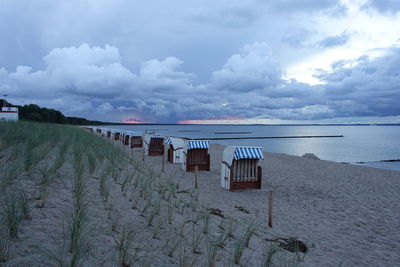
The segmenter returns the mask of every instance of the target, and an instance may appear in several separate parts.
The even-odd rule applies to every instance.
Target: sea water
[[[135,131],[153,131],[157,134],[165,136],[171,136],[193,138],[202,138],[206,139],[210,138],[251,137],[273,137],[296,136],[322,136],[343,135],[343,137],[321,138],[299,138],[269,139],[245,139],[223,140],[215,140],[210,142],[227,146],[229,145],[258,146],[262,147],[264,151],[278,153],[283,153],[300,156],[306,153],[313,153],[321,159],[339,162],[344,162],[354,164],[363,164],[374,167],[398,170],[400,170],[400,162],[380,162],[383,160],[395,160],[400,159],[400,126],[358,125],[312,125],[202,125],[119,125],[106,127]]]

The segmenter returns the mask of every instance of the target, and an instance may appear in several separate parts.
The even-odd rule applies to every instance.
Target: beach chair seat
[[[123,144],[127,146],[129,145],[130,137],[129,135],[125,134],[124,137]]]
[[[152,137],[150,140],[148,147],[148,155],[151,156],[156,156],[163,155],[164,153],[164,138],[160,137]]]
[[[114,140],[118,141],[120,138],[120,132],[115,132],[114,135]]]
[[[201,171],[209,171],[210,169],[210,156],[208,153],[208,149],[190,149],[192,150],[188,150],[186,157],[187,163],[186,162],[187,171],[193,171],[195,170],[195,166],[198,166],[198,170]]]
[[[143,141],[141,136],[131,136],[130,139],[130,144],[131,148],[138,147],[142,147],[143,145]]]

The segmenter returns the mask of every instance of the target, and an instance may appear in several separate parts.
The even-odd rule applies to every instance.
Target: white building
[[[18,108],[14,107],[2,107],[0,113],[0,120],[18,120]]]

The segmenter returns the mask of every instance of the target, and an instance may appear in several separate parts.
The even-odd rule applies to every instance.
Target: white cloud
[[[177,81],[185,83],[189,83],[194,76],[193,74],[188,73],[180,72],[176,70],[183,64],[183,61],[177,58],[173,57],[169,57],[161,61],[155,59],[144,62],[141,64],[140,73],[140,78],[151,83],[152,82],[156,81],[164,83],[173,81]]]
[[[106,113],[114,110],[114,107],[108,102],[104,102],[106,103],[102,103],[97,109],[97,112],[100,113]]]
[[[212,76],[214,85],[219,88],[225,90],[242,91],[248,91],[266,88],[276,88],[281,82],[281,78],[282,74],[277,63],[272,54],[270,47],[265,43],[254,43],[250,45],[246,45],[241,49],[240,54],[235,54],[228,58],[227,62],[223,66],[221,70],[213,72]]]
[[[220,70],[213,71],[211,82],[197,84],[193,83],[193,74],[177,70],[184,65],[183,60],[173,57],[169,57],[163,60],[149,60],[140,65],[139,74],[135,74],[122,64],[122,60],[117,48],[109,46],[103,48],[90,46],[86,44],[76,47],[53,49],[45,58],[45,69],[34,71],[31,67],[19,66],[15,72],[8,73],[5,69],[0,69],[1,90],[13,90],[11,99],[22,104],[31,102],[58,109],[70,115],[87,117],[93,119],[113,121],[117,118],[134,118],[138,120],[171,122],[190,119],[219,118],[237,117],[241,118],[276,119],[294,120],[365,116],[396,116],[400,114],[399,107],[396,102],[400,97],[399,63],[400,51],[397,47],[391,47],[383,56],[372,58],[367,56],[361,57],[354,62],[350,61],[337,62],[330,72],[321,71],[318,76],[326,84],[314,86],[291,79],[284,79],[283,74],[268,44],[256,43],[244,45],[239,53],[230,56]]]

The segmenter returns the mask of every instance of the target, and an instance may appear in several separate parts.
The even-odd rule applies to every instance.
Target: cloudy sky
[[[154,0],[142,1],[120,0],[41,0],[0,0],[0,95],[8,94],[7,101],[16,104],[33,103],[62,111],[65,115],[117,122],[211,122],[258,123],[307,122],[400,122],[400,0],[394,0]]]

